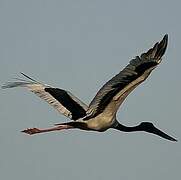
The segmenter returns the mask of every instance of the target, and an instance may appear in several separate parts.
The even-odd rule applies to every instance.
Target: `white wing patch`
[[[22,73],[23,75],[29,79],[29,80],[20,79],[16,79],[19,81],[13,82],[9,82],[3,85],[2,88],[24,87],[26,88],[35,94],[39,97],[44,100],[54,108],[60,113],[67,117],[71,119],[76,120],[85,114],[88,107],[86,104],[85,104],[71,93],[67,91],[49,86],[36,81],[33,79]],[[55,91],[53,95],[50,94],[52,93],[46,92],[46,89],[50,89],[54,91]],[[59,96],[63,96],[61,97],[59,99]],[[56,93],[58,93],[58,97],[57,95]]]
[[[51,95],[47,92],[46,93],[45,88],[51,87],[49,86],[45,86],[41,84],[32,84],[30,85],[25,86],[32,92],[34,93],[42,99],[46,101],[46,102],[52,106],[60,113],[71,119],[72,119],[72,116],[71,112],[62,105],[61,104],[58,100],[57,100]]]

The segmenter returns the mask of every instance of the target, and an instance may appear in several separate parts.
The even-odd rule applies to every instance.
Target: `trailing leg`
[[[38,134],[38,133],[42,133],[54,131],[57,131],[65,129],[70,129],[74,128],[74,127],[65,123],[61,125],[55,127],[42,129],[34,128],[29,128],[22,131],[21,132],[31,135]]]

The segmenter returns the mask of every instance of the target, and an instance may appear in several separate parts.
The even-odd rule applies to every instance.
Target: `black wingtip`
[[[26,73],[20,72],[20,74],[21,74],[25,77],[31,80],[32,81],[37,82],[39,82],[34,79],[25,74]]]
[[[168,40],[168,34],[165,34],[163,38],[164,39]]]
[[[168,42],[168,34],[165,34],[162,40],[164,42],[165,48],[167,48]]]
[[[156,59],[161,59],[163,55],[164,55],[167,48],[168,42],[168,34],[165,34],[163,38],[160,42],[157,47],[157,50],[155,56]]]
[[[155,45],[147,51],[148,52],[142,54],[141,57],[141,58],[152,59],[156,59],[154,60],[158,63],[160,63],[162,56],[164,55],[167,48],[168,42],[168,34],[165,34],[163,38],[160,42],[155,43]]]
[[[167,48],[168,42],[168,34],[165,34],[162,40],[160,43],[163,41],[163,43],[165,47],[166,48]]]

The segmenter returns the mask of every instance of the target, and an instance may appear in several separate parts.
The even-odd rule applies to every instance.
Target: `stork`
[[[58,112],[71,119],[70,122],[61,123],[57,124],[53,127],[44,129],[34,128],[29,128],[22,131],[22,132],[30,135],[47,132],[54,131],[59,131],[65,129],[73,129],[77,128],[83,130],[87,130],[103,132],[110,128],[125,132],[143,131],[154,134],[171,141],[177,141],[176,139],[168,135],[159,129],[154,126],[151,122],[142,122],[138,125],[133,127],[127,127],[117,121],[116,115],[117,111],[127,96],[140,84],[145,81],[152,71],[154,69],[159,65],[166,50],[168,42],[168,35],[166,34],[161,41],[156,43],[153,47],[146,52],[132,59],[127,66],[110,80],[98,91],[96,95],[93,99],[88,106],[70,92],[63,89],[56,88],[39,82],[23,73],[20,73],[27,79],[23,79],[15,78],[17,80],[13,82],[8,82],[1,87],[3,88],[24,87],[34,93],[55,108]]]

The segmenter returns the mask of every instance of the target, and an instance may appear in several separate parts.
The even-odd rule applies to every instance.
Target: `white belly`
[[[96,117],[91,119],[86,122],[88,127],[89,128],[96,131],[104,131],[111,127],[114,123],[115,121],[115,117],[109,117],[101,116],[101,114]]]
[[[91,119],[87,120],[87,123],[86,121],[88,128],[89,128],[93,130],[100,131],[104,131],[111,127],[115,123],[116,119],[116,110],[118,105],[117,105],[115,101],[112,101],[112,102],[108,104],[108,105],[104,110],[104,111],[95,117]]]

